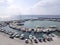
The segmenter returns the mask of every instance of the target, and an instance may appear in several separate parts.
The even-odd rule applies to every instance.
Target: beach
[[[23,40],[15,39],[10,39],[8,35],[5,34],[0,32],[0,45],[25,45],[25,44]]]
[[[53,41],[49,42],[50,41],[44,42],[33,43],[35,42],[31,43],[33,44],[30,43],[26,44],[24,40],[16,39],[18,38],[10,39],[8,35],[5,34],[0,32],[0,45],[56,45],[60,45],[60,37],[56,36],[57,37],[53,37]]]

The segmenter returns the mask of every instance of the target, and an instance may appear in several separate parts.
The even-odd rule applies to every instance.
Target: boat
[[[49,38],[48,36],[47,41],[53,41],[53,40],[50,36]]]
[[[38,42],[35,36],[33,36],[34,42],[37,43],[38,43]]]
[[[58,28],[55,26],[51,26],[48,28]]]
[[[14,39],[14,35],[10,35],[10,37],[8,38]]]
[[[21,36],[18,34],[16,34],[15,37],[18,38]]]
[[[32,35],[29,35],[29,39],[32,39],[33,38]]]
[[[0,31],[3,32],[6,30],[2,29]]]
[[[24,40],[24,34],[21,34],[20,37],[21,40]]]
[[[42,38],[38,38],[39,42],[42,42]]]
[[[28,39],[25,39],[25,43],[29,43]]]
[[[43,38],[43,41],[46,42],[46,38]]]
[[[13,35],[14,33],[10,31],[9,30],[8,35]]]

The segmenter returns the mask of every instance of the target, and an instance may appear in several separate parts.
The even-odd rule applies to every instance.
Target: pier
[[[36,32],[41,32],[41,31],[45,32],[46,31],[47,33],[48,29],[50,31],[57,31],[55,30],[59,31],[60,29],[58,27],[54,26],[51,26],[47,28],[42,27],[38,27],[33,29],[35,33]],[[24,31],[27,32],[27,31],[31,32],[32,30],[32,28],[28,28],[20,25],[18,27],[17,23],[11,23],[10,22],[9,27],[16,30]]]

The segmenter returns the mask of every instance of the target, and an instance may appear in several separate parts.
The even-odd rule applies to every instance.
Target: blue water
[[[60,15],[17,15],[13,16],[9,17],[11,18],[6,17],[8,18],[0,18],[0,21],[4,20],[2,21],[6,21],[9,20],[7,21],[12,20],[21,20],[26,19],[37,18],[47,18],[45,17],[50,18],[60,18]]]
[[[37,18],[60,18],[60,15],[17,15],[19,16],[15,16],[12,18],[18,19],[26,19]],[[17,18],[17,17],[18,17],[19,18]]]
[[[24,23],[24,27],[31,28],[43,27],[47,28],[51,26],[53,26],[60,27],[60,22],[48,21],[27,21]]]

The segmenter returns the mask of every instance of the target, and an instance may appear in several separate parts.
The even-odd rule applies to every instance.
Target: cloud
[[[38,15],[36,14],[41,15],[59,15],[60,13],[60,0],[42,0],[40,1],[32,7],[31,7],[29,11],[31,15],[32,14]]]
[[[26,6],[24,7],[24,4],[22,2],[18,3],[18,1],[21,1],[21,0],[18,0],[18,1],[17,0],[0,0],[0,16],[12,16],[12,15],[22,15],[25,14],[26,15],[27,14],[27,15],[33,14],[33,15],[50,15],[51,14],[51,15],[59,15],[60,14],[60,0],[41,0],[39,2],[36,2],[36,4],[34,3],[34,5],[32,4],[33,3],[32,0],[31,1],[32,2],[31,5],[30,5],[30,3],[28,2],[29,4],[25,4]],[[23,0],[24,1],[24,0]],[[26,0],[27,1],[27,0]],[[17,1],[17,2],[16,1]],[[26,2],[25,2],[26,3]],[[18,4],[17,3],[18,3]],[[19,5],[18,4],[19,4]],[[30,6],[29,5],[30,5]],[[32,5],[32,6],[31,6]]]
[[[0,16],[8,16],[17,15],[21,14],[20,7],[19,7],[14,4],[14,0],[0,0]]]

